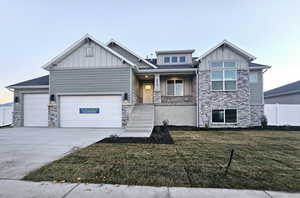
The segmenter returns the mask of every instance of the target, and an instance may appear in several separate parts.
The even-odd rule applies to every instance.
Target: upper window
[[[175,56],[173,57],[172,58],[172,63],[177,63],[178,62],[178,58],[179,57]]]
[[[258,81],[257,77],[257,73],[250,73],[249,79],[250,83],[257,83]]]
[[[186,62],[186,57],[184,56],[180,56],[179,59],[180,63],[182,63]]]
[[[212,90],[217,91],[232,91],[236,90],[237,74],[236,64],[237,63],[228,61],[229,62],[211,62],[212,74],[211,72]]]
[[[87,47],[86,50],[86,57],[93,57],[94,53],[93,52],[93,47]]]
[[[237,121],[237,110],[235,109],[220,109],[216,110],[212,110],[212,122],[215,123],[236,123]]]
[[[164,63],[170,63],[170,57],[164,57]]]
[[[167,80],[167,95],[170,96],[183,96],[183,80]]]

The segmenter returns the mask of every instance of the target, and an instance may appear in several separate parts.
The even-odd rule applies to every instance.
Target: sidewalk
[[[56,184],[49,182],[31,182],[16,180],[0,180],[0,198],[27,198],[31,197],[46,198],[81,198],[85,197],[94,198],[120,198],[142,198],[199,198],[249,198],[300,198],[300,193],[290,193],[267,191],[243,190],[218,189],[206,188],[195,188],[173,187],[170,188],[166,187],[131,186],[121,185],[111,185],[87,184],[65,183]]]

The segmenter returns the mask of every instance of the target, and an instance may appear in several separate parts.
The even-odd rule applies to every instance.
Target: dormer
[[[157,61],[157,65],[185,65],[192,64],[192,55],[195,50],[193,49],[191,50],[170,50],[160,51],[156,51]]]

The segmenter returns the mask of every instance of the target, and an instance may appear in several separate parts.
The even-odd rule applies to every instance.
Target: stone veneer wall
[[[57,104],[49,104],[48,109],[48,127],[52,128],[59,127],[58,124],[58,113]]]
[[[253,126],[261,126],[261,119],[264,114],[264,105],[250,105],[251,121],[250,125]]]
[[[206,70],[207,71],[200,71],[199,76],[199,123],[200,127],[204,127],[207,122],[211,128],[216,126],[221,127],[246,127],[250,126],[250,110],[249,97],[250,93],[249,84],[249,70],[237,70],[237,91],[211,91],[210,71]],[[237,109],[238,113],[238,122],[235,124],[227,124],[223,125],[217,124],[211,124],[211,113],[212,109],[225,109],[227,108],[233,108]]]
[[[126,126],[129,119],[129,117],[134,107],[134,105],[127,104],[123,104],[122,107],[122,127],[125,127]]]

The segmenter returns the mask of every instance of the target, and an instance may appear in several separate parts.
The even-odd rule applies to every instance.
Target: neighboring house
[[[182,50],[156,51],[156,58],[150,59],[144,59],[121,44],[112,40],[105,45],[98,41],[90,35],[86,35],[62,53],[43,66],[50,75],[8,86],[9,89],[14,89],[15,102],[14,121],[14,126],[80,127],[126,127],[134,132],[146,127],[150,130],[155,125],[162,125],[162,120],[169,120],[170,125],[183,125],[203,127],[207,125],[211,127],[244,127],[260,125],[260,118],[264,113],[263,90],[263,71],[270,66],[252,63],[255,57],[229,42],[225,40],[199,57],[193,57],[194,50]]]
[[[300,81],[298,81],[291,83],[268,91],[267,90],[264,94],[264,99],[266,104],[300,104]]]

